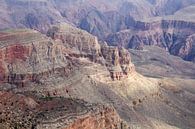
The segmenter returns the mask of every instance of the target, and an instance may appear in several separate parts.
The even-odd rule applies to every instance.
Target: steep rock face
[[[18,28],[25,27],[37,29],[43,32],[47,32],[47,29],[53,24],[60,22],[68,21],[93,34],[97,36],[102,39],[109,33],[115,32],[117,30],[119,31],[125,27],[130,22],[127,22],[128,17],[139,20],[144,19],[150,17],[167,15],[168,14],[173,14],[178,10],[194,3],[194,0],[186,0],[186,2],[173,0],[170,1],[166,0],[155,1],[143,0],[127,0],[123,1],[119,0],[109,0],[105,1],[101,0],[73,0],[75,1],[68,0],[64,1],[54,0],[32,0],[28,1],[20,0],[2,0],[0,12],[2,14],[0,18],[2,26],[0,26],[1,29],[8,28],[13,28],[17,27]],[[114,20],[115,24],[112,24]]]
[[[131,62],[130,54],[123,48],[114,47],[106,46],[108,45],[103,45],[102,48],[102,54],[106,62],[107,63],[105,63],[108,68],[109,72],[110,70],[111,76],[113,79],[114,80],[121,80],[123,78],[128,77],[128,75],[135,71],[134,66]]]
[[[195,62],[195,34],[188,36],[185,42],[181,48],[180,47],[179,54],[178,55],[186,60],[188,60],[194,62]]]
[[[1,2],[0,11],[1,15],[0,19],[2,26],[0,26],[0,29],[11,28],[31,28],[36,29],[42,32],[47,32],[48,28],[52,25],[61,22],[69,22],[85,30],[86,30],[92,34],[97,36],[101,39],[103,39],[109,34],[123,30],[129,28],[129,24],[132,24],[135,20],[143,20],[149,18],[155,18],[155,16],[160,16],[172,15],[176,12],[190,5],[195,4],[194,0],[158,0],[160,1],[152,0],[127,0],[123,1],[119,0],[109,0],[105,1],[101,0],[73,0],[75,1],[67,0],[63,1],[55,0],[31,0],[27,1],[23,0],[2,0]]]
[[[192,36],[195,32],[195,24],[192,22],[179,21],[171,20],[161,20],[163,21],[151,22],[152,23],[137,22],[135,25],[136,31],[132,29],[133,30],[128,30],[119,32],[115,34],[108,36],[107,41],[110,45],[114,45],[123,46],[126,48],[140,49],[144,48],[141,46],[146,45],[155,45],[163,48],[171,53],[171,54],[179,56],[186,60],[192,61],[191,60],[193,59],[188,58],[191,54],[192,47],[193,41],[191,37],[194,37]],[[191,41],[190,43],[188,42]]]
[[[113,73],[116,74],[120,74],[116,76],[128,75],[133,72],[134,67],[131,62],[127,51],[123,49],[105,47],[105,53],[102,53],[102,48],[98,42],[97,37],[93,36],[86,32],[78,29],[67,24],[63,24],[58,27],[54,27],[48,31],[48,36],[52,36],[50,38],[36,31],[30,30],[14,30],[2,31],[0,34],[0,41],[1,45],[0,52],[0,72],[1,70],[0,79],[1,82],[7,82],[13,84],[17,84],[23,86],[29,81],[33,81],[38,83],[43,78],[49,76],[53,73],[58,73],[62,75],[62,76],[67,75],[74,69],[74,66],[79,64],[79,59],[86,58],[95,63],[106,64],[107,68],[111,72],[111,76],[114,80],[120,77],[114,77]],[[110,70],[115,66],[121,69],[117,70]],[[109,58],[106,57],[109,56]]]
[[[53,39],[57,41],[59,40],[62,41],[62,42],[67,49],[70,49],[69,54],[72,54],[70,53],[77,55],[79,58],[79,56],[88,57],[92,60],[95,60],[94,56],[95,57],[96,57],[100,55],[100,46],[98,42],[97,37],[93,36],[86,32],[76,28],[72,26],[65,23],[52,27],[48,32],[47,35],[51,37]]]
[[[7,31],[1,32],[0,37],[0,45],[1,43],[0,52],[0,56],[1,56],[0,60],[1,64],[0,69],[1,67],[0,81],[2,82],[15,83],[20,83],[23,85],[24,82],[28,80],[34,81],[38,81],[40,76],[45,75],[45,76],[50,74],[50,72],[54,71],[58,68],[65,68],[68,64],[64,55],[63,56],[62,44],[58,43],[54,43],[52,40],[36,31],[30,30],[9,30],[11,31]]]
[[[195,0],[158,0],[127,0],[123,1],[119,0],[109,0],[105,1],[101,0],[73,0],[75,1],[67,0],[63,1],[55,0],[32,0],[28,1],[20,0],[1,0],[0,13],[1,14],[0,21],[0,29],[11,28],[32,28],[40,31],[46,33],[48,29],[54,24],[61,22],[68,22],[73,24],[78,27],[87,31],[102,40],[107,41],[111,44],[125,44],[124,47],[128,47],[138,49],[142,49],[144,44],[157,44],[169,50],[171,54],[176,55],[182,55],[179,52],[182,44],[189,35],[189,28],[194,29],[193,25],[190,24],[194,24],[194,17],[190,12],[194,12],[193,4],[195,4]],[[128,29],[141,33],[142,34],[134,35],[131,39],[131,36],[125,36],[121,42],[120,38],[113,43],[115,36],[110,36],[125,30]],[[171,32],[166,30],[171,28],[178,29],[178,31]],[[187,60],[193,60],[186,57],[181,57]],[[147,21],[158,21],[151,23],[147,23]],[[174,41],[168,41],[173,37]],[[179,29],[183,29],[182,33]],[[190,4],[193,6],[189,8]],[[184,8],[187,8],[186,12]],[[179,38],[182,36],[184,38]],[[181,11],[181,13],[177,12]]]
[[[51,36],[54,40],[58,40],[62,41],[64,45],[66,45],[70,50],[71,48],[70,54],[79,57],[86,57],[90,59],[91,61],[96,62],[102,64],[106,66],[110,72],[113,79],[114,80],[119,80],[124,77],[126,77],[133,72],[134,72],[134,66],[131,62],[131,59],[129,53],[125,49],[121,48],[107,46],[106,44],[100,46],[96,37],[91,35],[88,33],[84,31],[82,31],[71,26],[66,24],[60,24],[62,25],[55,26],[51,29],[48,32],[48,36]]]

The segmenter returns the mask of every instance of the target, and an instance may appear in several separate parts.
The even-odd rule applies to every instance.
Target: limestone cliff
[[[100,45],[99,45],[97,37],[93,36],[85,31],[78,29],[77,28],[65,23],[63,23],[52,27],[48,32],[47,35],[51,37],[53,40],[58,41],[60,40],[67,49],[69,49],[68,55],[73,55],[79,57],[87,57],[95,61],[96,57],[97,59],[99,55],[100,57]]]
[[[61,24],[57,26],[55,26],[48,31],[48,36],[51,36],[54,40],[58,40],[62,41],[65,46],[70,49],[71,56],[72,55],[74,55],[78,57],[86,57],[90,59],[93,62],[99,63],[106,66],[110,73],[113,80],[119,80],[123,78],[124,77],[128,77],[133,71],[134,73],[134,66],[131,62],[130,53],[129,55],[128,51],[123,48],[113,47],[111,47],[105,44],[101,46],[98,42],[97,37],[91,35],[85,31],[80,30],[72,26],[65,24]]]

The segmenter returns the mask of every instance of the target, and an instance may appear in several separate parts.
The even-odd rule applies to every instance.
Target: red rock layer
[[[121,121],[114,110],[110,108],[104,108],[106,109],[102,110],[95,114],[93,114],[90,116],[76,120],[73,124],[66,128],[63,129],[121,129]]]
[[[94,104],[90,104],[84,101],[75,99],[59,98],[38,98],[34,93],[30,96],[18,93],[18,94],[12,92],[0,91],[0,120],[3,125],[8,128],[21,128],[25,129],[29,128],[46,129],[50,128],[73,129],[121,129],[122,121],[114,109],[110,107]],[[1,123],[0,126],[1,129]]]

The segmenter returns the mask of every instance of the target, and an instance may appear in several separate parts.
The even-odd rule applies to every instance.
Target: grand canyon
[[[0,129],[195,129],[195,13],[195,0],[0,0]]]

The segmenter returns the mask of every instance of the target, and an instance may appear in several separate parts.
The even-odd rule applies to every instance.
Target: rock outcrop
[[[0,115],[0,128],[23,128],[52,129],[56,128],[65,129],[104,129],[102,128],[111,129],[121,129],[125,125],[116,112],[113,108],[106,106],[95,104],[91,104],[86,102],[82,100],[75,99],[59,98],[54,98],[50,97],[46,98],[37,98],[37,96],[28,96],[21,94],[16,94],[12,92],[5,92],[0,91],[0,106],[1,104],[0,110],[1,114]]]
[[[108,67],[108,69],[111,73],[111,77],[115,80],[120,80],[123,75],[127,76],[134,71],[134,67],[131,62],[128,52],[123,49],[116,48],[112,47],[102,47],[98,42],[97,37],[93,36],[86,32],[78,29],[70,25],[66,24],[62,24],[51,28],[48,32],[48,36],[52,37],[50,38],[36,31],[32,30],[14,30],[2,31],[0,34],[0,72],[1,70],[0,78],[0,82],[6,82],[23,86],[29,81],[38,82],[43,78],[49,76],[54,73],[58,73],[63,76],[69,74],[70,71],[74,69],[74,64],[78,66],[80,58],[86,58],[95,63],[99,63]]]
[[[68,53],[70,54],[68,55],[73,55],[77,57],[87,57],[91,60],[95,61],[101,53],[100,49],[100,45],[98,42],[98,41],[97,37],[93,36],[87,32],[85,31],[83,31],[65,23],[64,23],[54,26],[50,29],[49,30],[47,34],[50,37],[54,40],[57,41],[61,41],[66,48],[70,50]]]
[[[5,31],[0,33],[0,57],[1,55],[0,62],[0,81],[2,82],[6,82],[14,84],[23,85],[27,81],[33,81],[38,82],[41,77],[44,76],[49,76],[52,72],[57,71],[64,71],[63,69],[69,65],[64,54],[65,50],[63,50],[62,44],[53,41],[49,38],[44,35],[39,33],[39,32],[31,30],[8,30],[10,31]]]
[[[111,47],[105,44],[101,45],[98,42],[97,37],[93,36],[86,32],[75,28],[69,25],[65,24],[60,24],[62,25],[55,26],[48,31],[48,36],[52,37],[53,39],[57,41],[58,40],[62,41],[64,45],[70,49],[71,51],[70,50],[71,55],[73,55],[77,57],[85,57],[89,58],[92,62],[94,62],[102,64],[106,66],[110,72],[111,76],[113,80],[120,80],[125,77],[127,77],[132,73],[135,71],[134,66],[131,62],[130,53],[129,55],[128,51],[123,48],[113,47]]]
[[[81,66],[89,63],[94,64],[98,63],[109,70],[113,80],[119,80],[124,76],[128,77],[134,67],[131,64],[130,56],[126,50],[107,46],[103,47],[98,42],[97,37],[93,36],[70,25],[66,24],[62,24],[52,28],[48,32],[48,36],[40,33],[38,31],[26,29],[16,30],[6,30],[0,32],[0,109],[0,128],[31,128],[44,129],[48,128],[75,129],[100,129],[104,128],[109,129],[121,129],[125,125],[120,118],[114,109],[110,107],[96,104],[92,104],[71,97],[67,98],[61,97],[57,95],[57,89],[42,90],[44,87],[37,92],[17,92],[16,91],[23,88],[29,90],[32,85],[37,85],[38,87],[33,87],[33,89],[37,88],[43,85],[49,86],[51,83],[47,85],[43,80],[50,79],[56,81],[53,77],[61,77],[64,79]],[[66,89],[64,85],[63,94],[69,95],[68,90],[71,86]],[[120,67],[120,71],[111,70],[115,67]]]
[[[126,121],[131,128],[137,127],[147,129],[154,129],[174,127],[183,128],[195,128],[193,111],[194,107],[193,102],[193,80],[186,80],[185,84],[182,79],[176,80],[171,79],[174,83],[167,83],[167,89],[161,88],[164,84],[159,82],[159,78],[148,78],[136,73],[131,75],[134,70],[129,53],[126,50],[119,47],[110,47],[103,43],[99,43],[96,38],[88,33],[78,30],[71,26],[63,28],[63,26],[56,27],[62,27],[53,32],[49,30],[48,34],[51,38],[32,30],[9,30],[1,31],[0,41],[1,59],[0,107],[0,128],[38,128],[42,129],[47,128],[59,128],[66,129],[89,128],[96,129],[109,128],[124,129],[128,128],[120,119],[112,107],[114,107],[122,119]],[[194,76],[194,68],[192,63],[188,63],[180,64],[173,58],[166,55],[159,58],[159,56],[148,56],[146,50],[146,60],[150,59],[162,67],[172,66],[181,68],[186,66],[186,74],[191,73],[192,79]],[[154,64],[149,67],[144,67],[152,73],[157,70]],[[141,61],[137,63],[144,66],[151,63]],[[90,103],[98,103],[107,104],[112,106],[105,106]],[[183,87],[176,88],[177,83]],[[138,59],[143,57],[138,54]],[[115,81],[112,81],[111,76]],[[160,68],[159,72],[162,72]]]
[[[106,63],[105,64],[110,72],[111,76],[113,79],[114,80],[120,80],[129,76],[129,74],[133,73],[135,70],[134,66],[131,62],[130,53],[129,55],[128,51],[123,48],[113,47],[105,45],[102,45],[102,54],[104,58]]]

